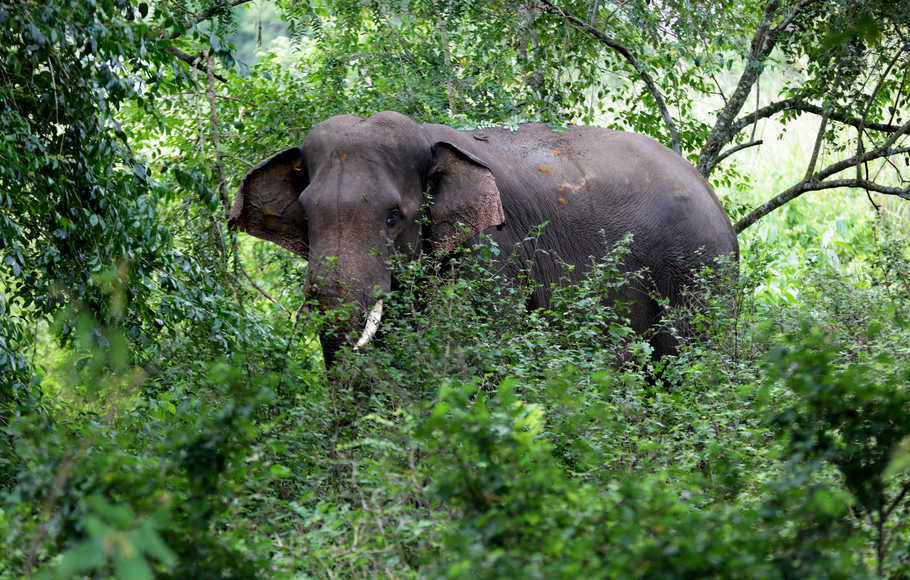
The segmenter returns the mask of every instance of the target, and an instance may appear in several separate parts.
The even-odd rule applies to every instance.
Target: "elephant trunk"
[[[364,347],[377,332],[383,309],[382,295],[389,291],[391,284],[391,277],[385,266],[385,256],[377,252],[364,257],[343,254],[330,258],[315,257],[311,259],[306,291],[309,298],[317,300],[322,310],[329,314],[321,336],[324,360],[327,366],[331,366],[336,353],[345,343],[354,346],[355,350]],[[339,242],[340,247],[352,247],[357,245],[351,242],[343,244]]]
[[[341,325],[337,327],[324,329],[320,334],[324,361],[327,368],[333,365],[336,353],[345,343],[349,344],[348,339],[349,333],[353,333],[357,326]],[[380,299],[375,302],[371,310],[367,313],[363,330],[353,349],[358,350],[366,345],[375,335],[378,330],[382,315],[383,301]]]

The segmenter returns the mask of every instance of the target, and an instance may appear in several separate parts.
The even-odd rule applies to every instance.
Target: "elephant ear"
[[[248,172],[242,181],[232,209],[228,217],[228,225],[249,234],[275,243],[305,257],[307,253],[307,239],[306,216],[297,198],[308,183],[303,153],[299,146],[285,150],[260,163]]]
[[[460,243],[492,226],[501,226],[505,221],[500,193],[493,174],[488,167],[475,157],[447,142],[437,142],[433,147],[433,165],[428,180],[432,203],[429,210],[431,221],[430,240],[434,248],[447,252],[454,250]]]

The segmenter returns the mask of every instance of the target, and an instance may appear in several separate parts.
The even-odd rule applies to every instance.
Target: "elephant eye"
[[[391,228],[399,224],[404,218],[403,214],[399,208],[393,208],[386,219],[386,225]]]

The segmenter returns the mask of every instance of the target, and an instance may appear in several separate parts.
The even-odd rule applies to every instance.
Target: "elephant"
[[[382,298],[393,290],[394,281],[387,264],[393,252],[415,257],[430,250],[445,256],[484,233],[502,248],[516,248],[517,258],[504,267],[529,270],[537,284],[528,299],[529,308],[547,307],[555,284],[578,282],[607,247],[631,233],[631,241],[624,265],[629,271],[646,269],[658,294],[678,304],[693,269],[725,254],[738,261],[738,242],[727,213],[707,182],[686,160],[647,136],[604,128],[572,125],[558,131],[540,123],[462,131],[440,124],[421,124],[398,112],[384,111],[366,118],[350,115],[333,116],[313,126],[301,146],[288,148],[254,166],[243,178],[228,218],[231,227],[278,244],[309,260],[305,294],[326,309],[344,306],[361,313],[336,332],[327,332],[321,337],[325,362],[330,367],[339,348],[366,327],[356,346],[368,342],[381,320]],[[661,308],[650,292],[630,287],[609,299],[626,301],[631,328],[643,333],[660,321]],[[671,353],[677,348],[673,337],[657,332],[650,339],[656,357]],[[521,243],[539,229],[536,250]]]

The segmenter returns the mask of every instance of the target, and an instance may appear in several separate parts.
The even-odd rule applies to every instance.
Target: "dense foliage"
[[[0,577],[578,577],[908,577],[910,573],[910,220],[901,165],[906,149],[910,8],[904,0],[714,2],[701,9],[689,2],[372,0],[277,2],[279,21],[261,3],[152,1],[0,2],[0,425]],[[393,263],[401,289],[388,299],[381,334],[365,352],[342,351],[338,365],[326,372],[315,337],[329,313],[300,309],[306,264],[279,248],[228,232],[223,216],[234,186],[252,162],[301,139],[315,122],[334,113],[364,113],[396,109],[421,120],[468,126],[534,121],[595,123],[645,132],[679,149],[703,170],[737,218],[776,191],[793,194],[740,237],[742,261],[701,272],[687,306],[667,317],[666,332],[690,329],[678,356],[652,362],[647,341],[630,330],[622,304],[604,308],[600,297],[623,284],[646,284],[647,273],[622,274],[625,244],[607,248],[583,284],[557,289],[551,309],[527,311],[522,284],[506,285],[489,263],[510,249],[482,244],[449,259]],[[825,171],[841,163],[873,203],[837,195],[785,202],[843,176]],[[756,147],[756,122],[779,113],[790,140]],[[285,22],[288,37],[263,38],[255,55],[238,49]],[[729,160],[723,150],[738,143],[751,147]],[[809,126],[797,114],[816,114],[821,127]],[[740,113],[753,96],[755,112]]]

